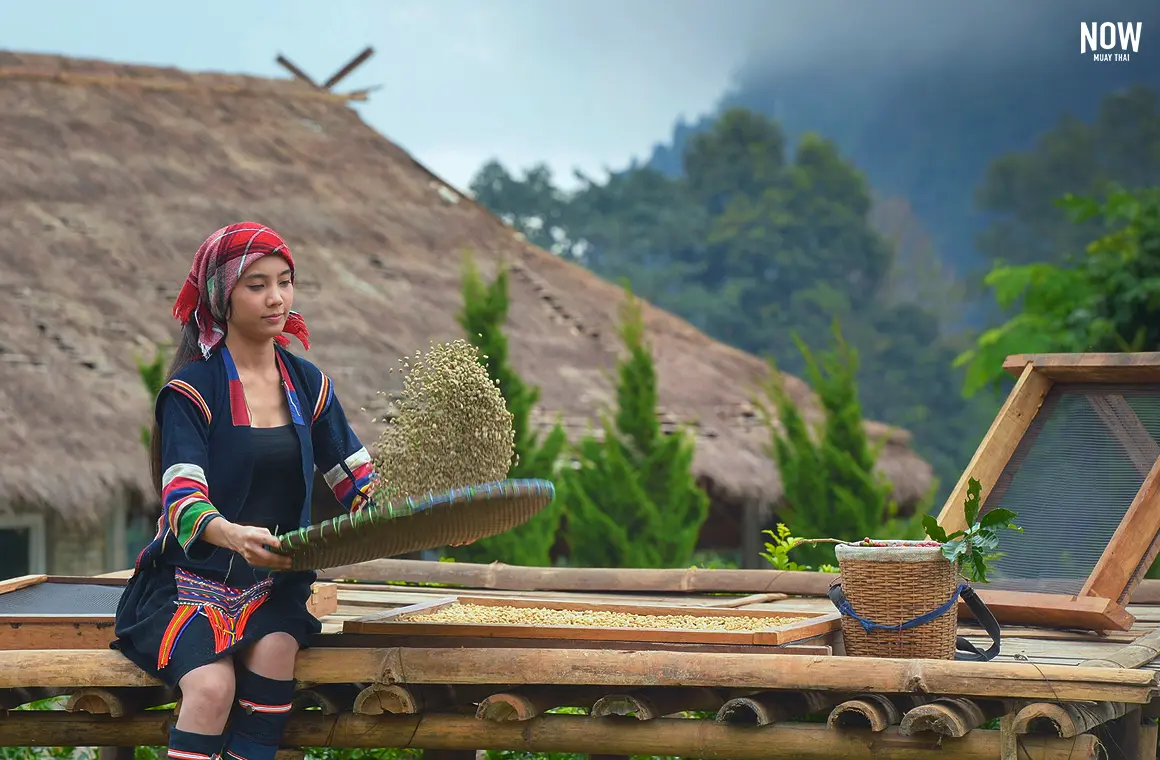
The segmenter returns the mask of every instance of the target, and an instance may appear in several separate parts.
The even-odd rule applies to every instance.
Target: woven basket
[[[277,552],[292,557],[292,570],[319,570],[451,545],[463,544],[505,532],[527,521],[549,504],[554,497],[554,486],[550,481],[534,479],[511,479],[451,490],[418,498],[403,498],[388,504],[380,504],[278,536],[281,545]]]
[[[942,554],[939,544],[910,541],[882,541],[883,546],[838,545],[835,549],[841,575],[842,590],[853,612],[862,618],[884,626],[898,626],[939,609],[955,596],[959,582],[954,566]],[[861,622],[847,614],[842,616],[842,629],[847,656],[934,659],[954,659],[958,619],[956,602],[947,611],[930,621],[902,630],[866,629]]]

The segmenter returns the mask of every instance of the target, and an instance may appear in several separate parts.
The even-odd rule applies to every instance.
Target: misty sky
[[[280,51],[321,81],[369,43],[377,54],[338,89],[382,85],[368,103],[356,105],[365,120],[453,184],[463,187],[483,161],[496,156],[512,169],[545,159],[564,181],[575,166],[600,177],[603,167],[621,168],[668,136],[676,119],[710,112],[722,94],[748,67],[791,73],[797,68],[848,66],[852,76],[874,77],[950,60],[1021,61],[1030,56],[1078,56],[1078,19],[1132,21],[1133,13],[1116,0],[877,0],[415,0],[214,0],[188,4],[138,0],[27,2],[0,0],[0,48],[256,75],[287,76],[273,60]],[[1149,28],[1144,29],[1142,46],[1152,42]]]

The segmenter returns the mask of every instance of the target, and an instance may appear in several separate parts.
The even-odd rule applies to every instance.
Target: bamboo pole
[[[1157,723],[1145,723],[1140,726],[1139,747],[1137,758],[1129,760],[1156,760],[1159,740]]]
[[[1160,579],[1142,579],[1133,591],[1131,595],[1130,603],[1147,605],[1160,603]]]
[[[1158,692],[1160,674],[1148,671],[1035,664],[875,658],[860,658],[855,664],[851,658],[808,656],[766,656],[754,654],[606,650],[460,649],[451,657],[444,649],[365,650],[385,665],[379,680],[415,683],[501,683],[515,675],[531,684],[604,685],[622,688],[650,686],[695,686],[755,689],[809,690],[1021,698],[1084,701],[1099,699],[1137,703],[1147,702]],[[321,649],[304,651],[299,661],[301,670],[317,673],[322,667],[306,667],[308,656],[321,657]],[[342,663],[359,672],[353,653],[360,650],[344,650]],[[0,656],[0,673],[5,660]]]
[[[495,692],[478,702],[475,714],[478,719],[495,721],[528,720],[557,707],[579,707],[590,709],[605,694],[603,689],[578,687],[527,686],[514,689]]]
[[[1083,734],[1101,725],[1120,718],[1129,713],[1132,708],[1128,705],[1121,703],[1098,702],[1089,704],[1073,703],[1068,704],[1034,703],[1022,707],[1015,716],[1013,728],[1017,734],[1044,733],[1043,728],[1051,725],[1053,733],[1063,738],[1068,738]]]
[[[1004,714],[1001,702],[990,705],[985,703],[981,704],[973,700],[954,697],[942,697],[926,704],[917,706],[906,712],[899,724],[899,734],[909,736],[925,731],[930,731],[940,735],[957,738],[964,736],[993,717],[1000,717]]]
[[[1160,629],[1156,629],[1151,632],[1116,650],[1105,657],[1090,659],[1082,662],[1080,666],[1091,667],[1102,667],[1132,669],[1139,668],[1160,656]]]
[[[732,597],[717,601],[707,603],[702,606],[712,608],[736,608],[759,604],[764,604],[772,602],[783,601],[790,598],[788,594],[782,593],[758,593],[740,597]]]
[[[1120,719],[1130,711],[1130,705],[1120,701],[1092,701],[1061,704],[1035,702],[1022,706],[1014,719],[1013,728],[1016,733],[1024,735],[1042,730],[1048,725],[1054,733],[1064,738],[1082,734],[1102,725]],[[1141,668],[1155,660],[1160,654],[1160,628],[1148,633],[1104,656],[1083,661],[1079,667],[1104,668],[1127,670]]]
[[[852,658],[791,655],[772,657],[756,654],[560,649],[500,648],[447,650],[440,648],[319,648],[303,650],[298,657],[294,676],[305,687],[321,683],[391,683],[447,685],[510,684],[513,676],[530,685],[597,685],[628,689],[650,686],[696,686],[742,689],[810,690],[1070,701],[1110,701],[1145,704],[1160,691],[1160,674],[1152,671],[1063,665],[876,658]],[[0,650],[0,689],[27,686],[31,680],[38,687],[85,687],[154,686],[158,682],[113,650]]]
[[[480,589],[507,590],[639,592],[692,592],[779,593],[824,596],[828,588],[837,578],[837,574],[800,571],[675,568],[671,569],[621,568],[569,568],[516,566],[497,562],[489,564],[435,562],[422,560],[382,559],[319,571],[319,578],[333,580],[427,582]]]
[[[325,715],[332,715],[352,711],[359,690],[353,685],[321,685],[311,689],[300,690],[295,693],[291,709],[299,711],[314,707],[319,708]]]
[[[832,729],[867,729],[876,733],[900,722],[903,712],[897,704],[885,694],[863,694],[853,699],[847,700],[835,706],[827,718],[827,726]]]
[[[661,718],[644,722],[550,714],[525,721],[493,722],[460,715],[429,714],[417,716],[325,716],[315,712],[295,715],[287,726],[284,743],[287,747],[416,748],[439,750],[473,750],[479,748],[525,752],[572,752],[620,756],[649,755],[692,757],[714,760],[926,760],[936,753],[943,760],[992,760],[1000,755],[999,731],[976,730],[959,739],[933,736],[902,737],[892,728],[878,734],[868,731],[833,731],[819,724],[777,724],[762,727],[738,726],[713,721]],[[167,741],[170,714],[158,712],[117,719],[55,711],[12,713],[0,722],[0,746],[163,746]],[[1020,757],[1035,760],[1088,760],[1096,757],[1097,741],[1091,734],[1071,738],[1030,736],[1020,739]]]
[[[802,596],[825,596],[829,585],[838,578],[837,574],[805,571],[707,569],[650,569],[630,568],[611,570],[604,568],[547,568],[516,566],[503,564],[445,563],[424,560],[382,559],[319,571],[320,579],[384,582],[440,583],[474,589],[545,591],[600,591],[628,593],[676,592],[757,594],[762,593],[780,593]],[[1160,604],[1160,579],[1143,579],[1133,591],[1131,599],[1132,604]],[[130,569],[103,574],[95,577],[129,577]]]
[[[71,712],[83,712],[96,715],[103,714],[118,718],[134,714],[148,708],[167,704],[175,701],[177,692],[163,687],[149,687],[125,689],[83,688],[71,694],[66,701],[65,709]]]
[[[436,687],[424,686],[408,687],[397,684],[381,684],[375,683],[364,688],[355,698],[352,711],[356,714],[370,716],[387,714],[414,714],[441,709],[454,705],[456,701],[452,687]]]
[[[614,716],[633,716],[639,720],[651,720],[688,711],[718,711],[724,704],[726,699],[712,689],[679,687],[668,689],[644,690],[606,694],[594,702],[590,711],[590,717],[595,718]]]
[[[724,703],[715,716],[715,721],[727,723],[763,726],[778,722],[789,721],[826,710],[842,699],[842,695],[838,693],[768,691],[755,693],[731,699]]]
[[[1009,713],[1001,718],[999,731],[1000,737],[1000,755],[999,760],[1019,760],[1019,756],[1018,749],[1020,744],[1018,734],[1013,730],[1014,715]]]

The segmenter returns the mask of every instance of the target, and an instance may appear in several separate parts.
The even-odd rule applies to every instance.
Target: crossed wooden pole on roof
[[[333,87],[350,74],[372,56],[374,52],[373,47],[368,46],[320,85],[300,68],[280,53],[276,58],[276,62],[285,68],[296,78],[303,81],[317,90],[331,92]],[[370,92],[379,89],[378,85],[346,94],[354,99],[363,99]]]

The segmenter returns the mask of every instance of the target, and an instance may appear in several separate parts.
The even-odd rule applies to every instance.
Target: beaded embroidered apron
[[[248,618],[268,599],[273,583],[273,577],[268,577],[249,587],[240,589],[203,578],[182,568],[175,568],[175,578],[177,590],[177,609],[165,631],[158,654],[157,666],[159,670],[166,666],[176,643],[192,619],[199,613],[205,616],[214,632],[216,653],[220,653],[238,641],[243,635]]]

